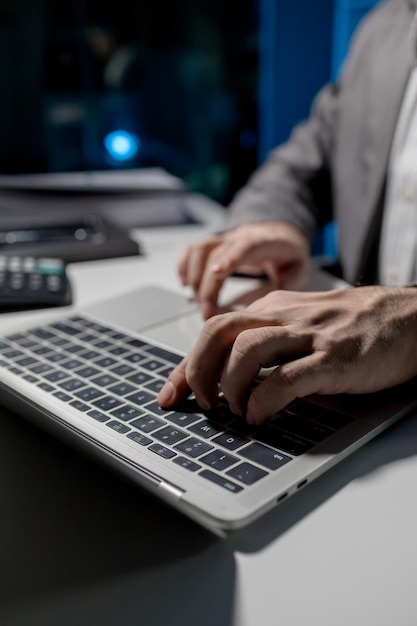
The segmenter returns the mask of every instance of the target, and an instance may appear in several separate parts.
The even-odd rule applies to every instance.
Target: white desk
[[[0,465],[0,625],[5,626],[157,626],[268,626],[282,624],[286,626],[415,626],[417,619],[417,560],[415,556],[417,517],[417,416],[404,421],[248,529],[225,540],[218,539],[164,505],[11,414],[1,410]],[[189,226],[166,229],[149,229],[138,233],[147,256],[78,264],[70,267],[77,303],[85,303],[150,282],[173,287],[178,286],[175,264],[184,244],[200,236],[206,228]],[[3,324],[16,324],[16,316],[2,316]]]

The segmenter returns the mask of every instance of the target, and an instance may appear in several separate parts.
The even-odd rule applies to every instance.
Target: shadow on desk
[[[2,504],[0,527],[0,621],[3,626],[122,626],[133,624],[156,626],[167,623],[184,626],[189,624],[227,626],[231,625],[234,602],[235,568],[233,553],[228,545],[163,503],[97,465],[10,413],[2,410],[2,437],[0,441],[0,492]]]
[[[234,533],[229,540],[229,545],[235,550],[249,553],[261,550],[288,530],[353,481],[366,479],[383,467],[400,460],[417,455],[417,411],[401,420],[314,481],[275,509],[258,520],[248,528]]]
[[[406,418],[244,531],[239,531],[222,541],[144,491],[95,464],[46,434],[8,412],[2,411],[2,436],[0,440],[0,494],[2,505],[0,528],[0,622],[4,626],[129,626],[133,624],[187,626],[233,626],[237,578],[235,552],[255,553],[263,549],[353,481],[365,480],[381,467],[417,453],[417,416]]]

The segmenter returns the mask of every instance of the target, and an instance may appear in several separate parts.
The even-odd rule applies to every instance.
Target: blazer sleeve
[[[275,220],[291,223],[312,240],[317,226],[324,224],[332,219],[331,165],[335,141],[338,112],[339,85],[335,84],[328,84],[318,94],[314,100],[310,116],[307,120],[296,126],[287,142],[271,152],[265,161],[250,177],[247,184],[237,193],[229,207],[228,227],[233,228],[241,224]]]

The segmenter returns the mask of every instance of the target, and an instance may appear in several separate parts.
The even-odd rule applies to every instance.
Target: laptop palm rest
[[[203,320],[196,304],[183,295],[158,286],[146,286],[117,297],[112,297],[82,309],[82,313],[96,317],[104,321],[134,331],[185,352],[191,348],[203,324]]]

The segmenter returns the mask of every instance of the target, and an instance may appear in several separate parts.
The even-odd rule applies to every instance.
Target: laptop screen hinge
[[[184,491],[165,481],[161,481],[158,486],[158,489],[160,489],[166,493],[169,497],[171,499],[180,500],[183,495]]]

